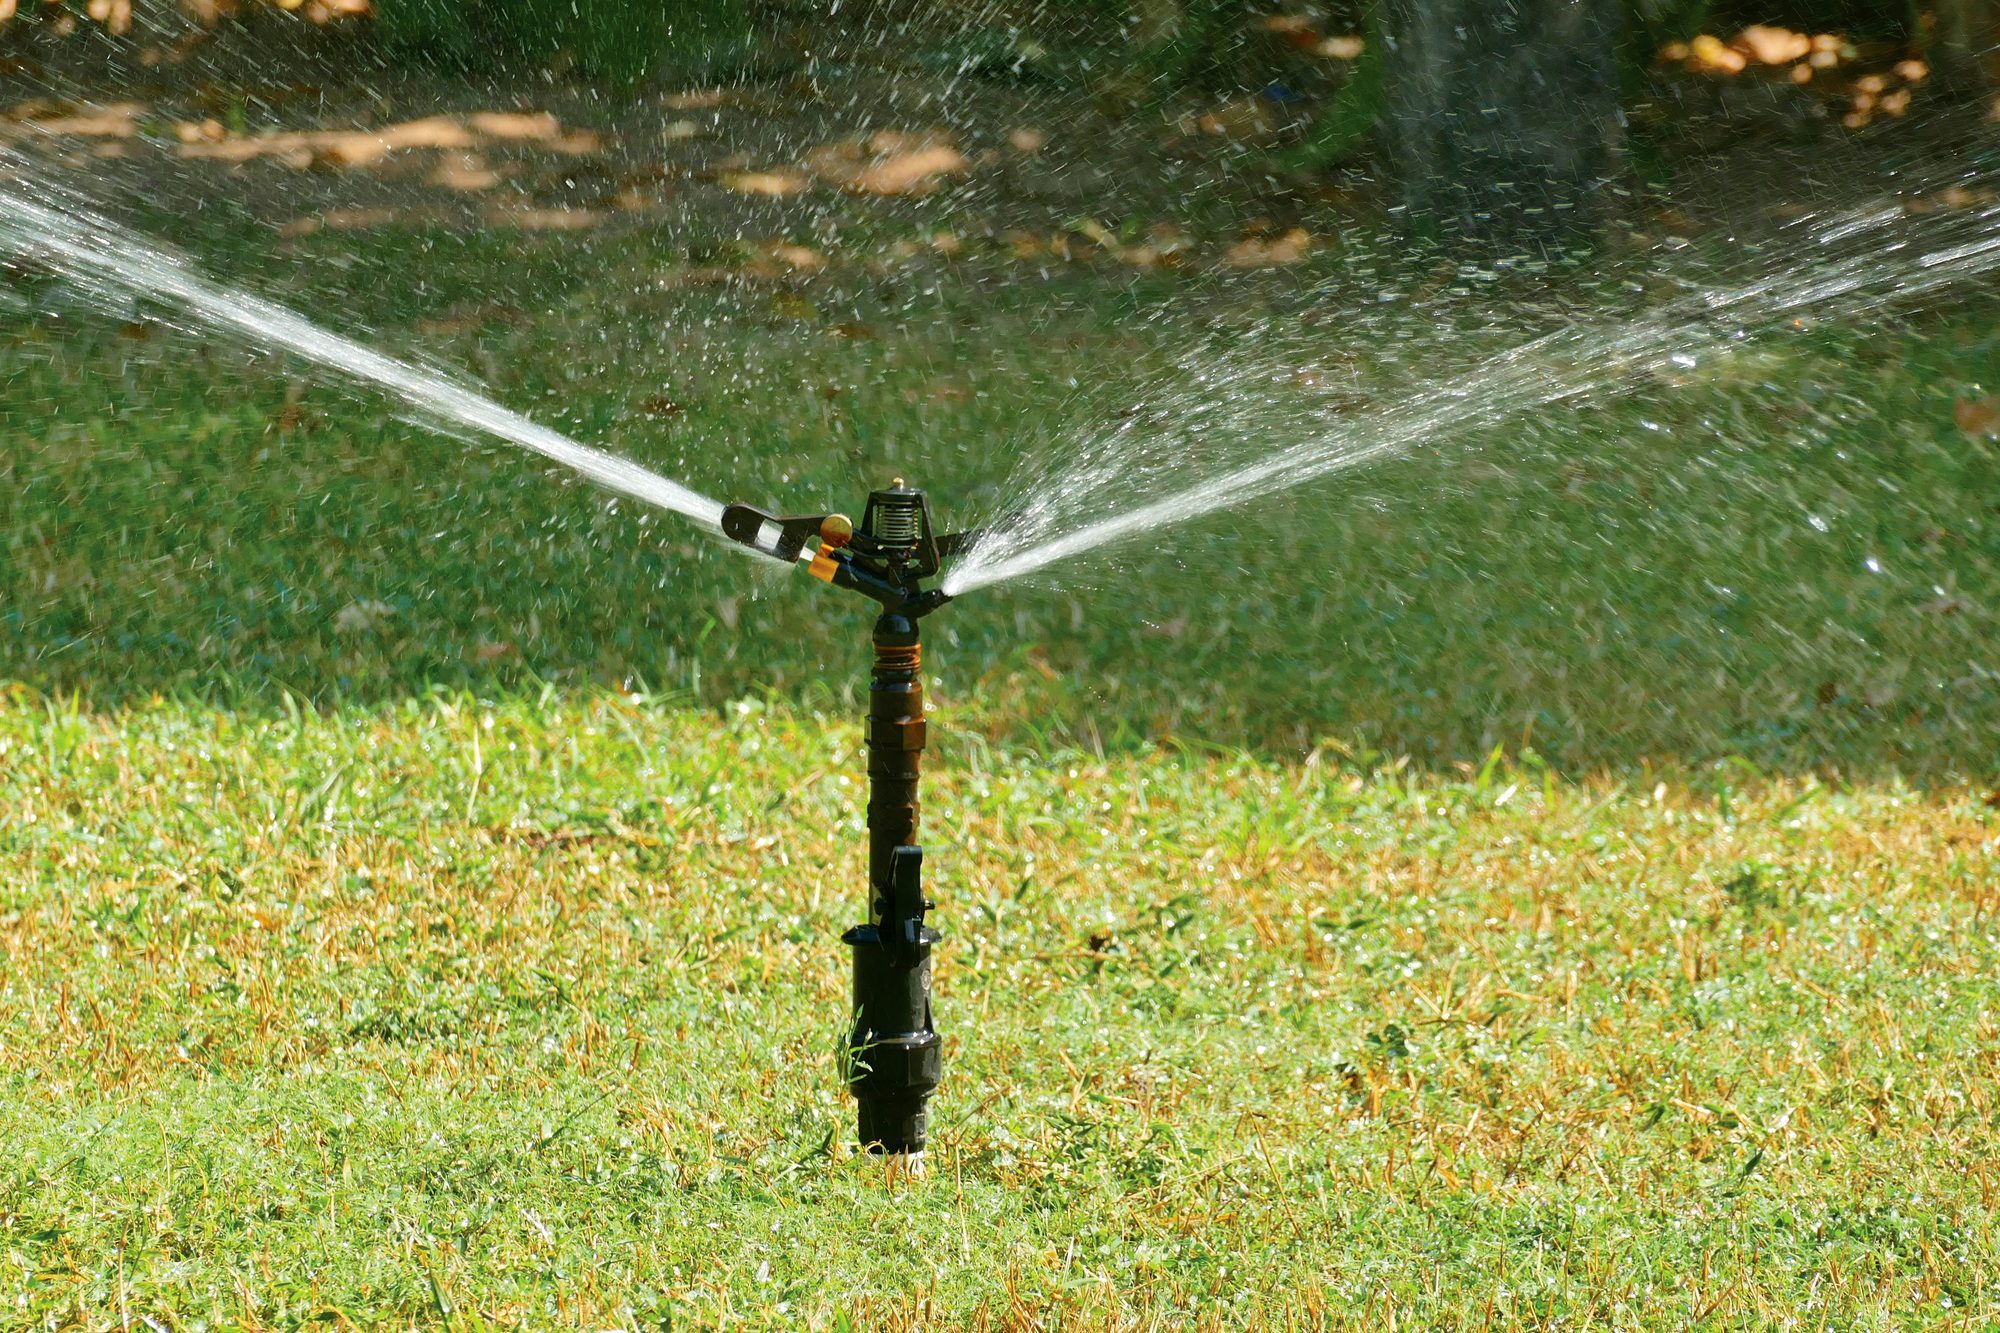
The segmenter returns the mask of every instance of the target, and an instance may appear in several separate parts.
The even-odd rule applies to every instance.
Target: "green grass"
[[[856,728],[747,706],[723,719],[611,695],[486,703],[443,692],[371,709],[262,718],[173,704],[95,716],[17,692],[0,715],[0,957],[0,1289],[14,1326],[317,1327],[747,1327],[1380,1325],[1392,1305],[1411,1326],[1923,1327],[1996,1317],[1994,1115],[2000,1103],[2000,1036],[1991,1007],[2000,820],[1974,793],[1721,779],[1709,790],[1562,781],[1502,762],[1455,781],[1320,755],[1301,765],[1159,753],[1115,758],[948,743],[926,810],[946,928],[937,999],[949,1060],[928,1184],[897,1194],[847,1148],[850,1113],[834,1076],[861,821]]]
[[[1074,586],[1002,589],[935,621],[931,657],[958,724],[999,739],[1065,738],[1117,748],[1177,737],[1298,754],[1324,738],[1439,765],[1529,745],[1567,772],[1745,757],[1765,768],[1832,767],[1924,777],[1991,772],[2000,725],[1994,610],[2000,583],[2000,450],[1953,425],[1954,402],[2000,388],[2000,347],[1986,302],[1912,324],[1818,333],[1749,348],[1690,381],[1583,411],[1512,423],[1056,571]],[[70,317],[26,319],[0,335],[0,429],[10,441],[0,495],[0,674],[104,703],[190,693],[240,704],[383,700],[436,684],[486,691],[638,683],[716,706],[750,694],[815,706],[851,702],[862,614],[805,586],[745,578],[745,566],[668,519],[612,503],[517,452],[442,439],[324,375],[244,361],[228,348]],[[949,522],[976,521],[1003,506],[1014,460],[1182,400],[1190,345],[1321,373],[1363,404],[1477,355],[1436,336],[1381,359],[1434,312],[1273,334],[1266,312],[1299,304],[1269,286],[1238,294],[1198,279],[1068,277],[1023,284],[1021,265],[916,266],[873,276],[857,260],[820,284],[691,286],[681,279],[732,248],[663,233],[534,250],[438,237],[322,238],[287,257],[254,252],[232,233],[205,240],[221,267],[400,347],[484,372],[502,400],[727,499],[848,509],[893,473],[931,486]],[[388,607],[360,631],[344,608]]]
[[[1996,904],[2000,456],[1953,425],[1954,404],[2000,389],[2000,343],[1984,300],[1897,325],[1771,341],[1625,401],[1469,437],[1074,569],[1075,584],[971,596],[927,624],[936,724],[925,820],[940,906],[939,1020],[948,1042],[931,1181],[899,1194],[853,1153],[834,1061],[847,997],[838,933],[857,913],[861,803],[856,712],[866,613],[804,580],[746,581],[743,561],[507,451],[445,441],[321,375],[54,307],[29,286],[0,335],[0,744],[0,1326],[217,1328],[1282,1326],[1925,1327],[1996,1319]],[[1015,459],[1180,397],[1188,346],[1324,370],[1362,400],[1478,352],[1380,319],[1302,324],[1286,283],[1024,272],[991,254],[875,272],[853,257],[810,284],[691,284],[741,248],[652,232],[559,246],[414,234],[266,249],[228,220],[176,229],[220,268],[393,346],[478,370],[504,401],[728,498],[846,508],[894,472],[930,484],[953,522],[998,509]]]

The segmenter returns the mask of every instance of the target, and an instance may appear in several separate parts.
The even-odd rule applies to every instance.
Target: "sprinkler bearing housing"
[[[863,1148],[907,1164],[920,1164],[927,1140],[928,1102],[942,1075],[941,1041],[934,1026],[931,1003],[931,950],[942,937],[927,922],[935,904],[925,896],[919,831],[921,758],[928,738],[921,673],[920,619],[950,600],[942,591],[921,586],[938,572],[942,559],[968,546],[974,534],[935,534],[925,493],[897,482],[870,494],[858,528],[842,514],[774,517],[745,505],[730,505],[723,514],[722,531],[732,539],[786,563],[803,563],[815,578],[868,596],[883,607],[873,627],[873,654],[865,735],[869,783],[867,920],[841,936],[852,950],[853,1022],[846,1049],[847,1084],[858,1103],[858,1139]]]

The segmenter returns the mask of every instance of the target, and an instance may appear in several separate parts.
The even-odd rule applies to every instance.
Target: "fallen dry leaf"
[[[91,19],[104,25],[107,31],[114,36],[123,36],[130,32],[132,21],[132,9],[131,0],[89,0],[85,11]]]
[[[662,99],[665,106],[671,109],[681,110],[712,109],[723,105],[726,99],[725,91],[719,89],[686,91],[667,95]]]
[[[539,142],[557,151],[575,155],[600,151],[601,137],[586,131],[563,133],[555,117],[546,113],[486,113],[476,113],[464,123],[449,116],[434,116],[372,129],[277,132],[248,136],[218,135],[207,121],[192,128],[176,127],[180,157],[240,162],[271,156],[293,167],[316,165],[353,168],[374,166],[392,153],[409,150],[473,150],[485,142]]]
[[[1346,35],[1326,38],[1315,49],[1316,53],[1323,57],[1345,61],[1357,61],[1365,50],[1365,39],[1358,35]]]
[[[1258,24],[1261,30],[1283,39],[1288,43],[1301,49],[1312,49],[1318,44],[1320,37],[1315,23],[1308,16],[1293,14],[1280,14],[1267,17]]]
[[[1172,223],[1156,223],[1149,227],[1145,241],[1129,244],[1122,241],[1102,224],[1090,219],[1085,219],[1073,224],[1072,232],[1103,248],[1117,262],[1140,268],[1161,267],[1179,263],[1179,256],[1191,248],[1191,241]],[[1064,238],[1058,238],[1056,245],[1066,258],[1088,257],[1089,249],[1075,245]]]
[[[1225,255],[1224,262],[1231,267],[1244,268],[1282,266],[1295,264],[1303,260],[1314,248],[1314,238],[1302,228],[1294,228],[1274,238],[1247,237],[1233,245]]]
[[[1245,140],[1267,137],[1276,133],[1278,127],[1268,106],[1260,100],[1245,98],[1223,103],[1194,118],[1194,129],[1205,135],[1236,140]]]
[[[594,209],[580,208],[548,208],[497,206],[487,210],[486,216],[491,223],[533,231],[576,231],[594,227],[604,220],[605,214]]]
[[[951,142],[947,137],[932,131],[913,131],[894,129],[877,130],[869,136],[865,145],[867,151],[878,156],[907,153],[930,148]]]
[[[345,131],[286,132],[249,136],[227,137],[219,141],[196,139],[179,145],[179,156],[240,162],[273,155],[291,164],[306,165],[315,162],[336,166],[357,167],[373,165],[392,152],[405,149],[466,149],[476,145],[472,133],[451,118],[437,116],[371,130]]]
[[[1970,437],[1991,440],[2000,439],[2000,396],[1988,395],[1977,399],[1961,399],[1954,406],[1954,420],[1959,429]]]
[[[373,164],[393,151],[416,148],[436,149],[472,147],[474,141],[466,128],[449,117],[429,117],[376,130],[337,132],[318,136],[319,155],[322,159],[346,166],[364,166]]]
[[[1807,34],[1771,25],[1753,24],[1741,30],[1731,44],[1734,48],[1760,63],[1771,66],[1784,65],[1806,58],[1812,52],[1812,40]]]
[[[562,137],[561,123],[555,115],[547,112],[531,113],[479,112],[471,115],[467,122],[473,130],[492,138],[513,141],[552,141]]]
[[[518,651],[511,642],[483,640],[476,644],[473,653],[474,660],[480,663],[489,663],[515,655]]]
[[[172,129],[177,140],[182,143],[211,142],[219,142],[228,136],[226,130],[220,121],[211,117],[198,122],[177,122]]]
[[[825,255],[806,246],[784,243],[774,243],[766,248],[771,256],[795,270],[803,272],[816,271],[825,267],[828,261]]]
[[[1034,234],[1018,230],[1014,230],[1007,233],[1004,239],[1011,255],[1017,259],[1030,259],[1039,258],[1049,252],[1042,238]]]
[[[771,171],[741,171],[725,173],[718,180],[723,186],[739,193],[770,197],[786,196],[803,192],[811,188],[811,181],[800,172],[783,169]]]
[[[406,216],[391,207],[333,209],[316,217],[300,217],[280,227],[280,236],[290,239],[313,234],[323,229],[339,231],[366,230],[393,223]]]
[[[147,109],[143,103],[130,102],[84,107],[69,115],[30,118],[25,122],[34,130],[47,134],[86,137],[131,137],[136,135],[139,118]]]
[[[1687,64],[1693,72],[1731,75],[1740,73],[1747,67],[1747,58],[1743,53],[1733,49],[1713,35],[1704,33],[1694,38],[1688,45]]]
[[[848,188],[858,192],[887,196],[900,196],[926,193],[938,187],[941,177],[962,172],[970,165],[962,154],[950,146],[941,144],[932,147],[891,154],[860,169],[848,184]]]
[[[1040,151],[1048,142],[1048,136],[1038,129],[1030,127],[1017,127],[1008,133],[1008,144],[1017,151],[1024,153],[1032,153]]]
[[[500,174],[491,168],[482,157],[473,153],[460,153],[442,158],[429,177],[430,183],[446,188],[468,192],[488,190],[501,181]]]

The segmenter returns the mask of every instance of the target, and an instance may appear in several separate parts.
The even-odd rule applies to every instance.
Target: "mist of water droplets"
[[[2000,267],[2000,206],[1914,212],[1900,202],[1794,224],[1777,268],[1749,281],[1709,282],[1652,309],[1622,318],[1572,324],[1497,354],[1466,373],[1415,385],[1386,405],[1358,412],[1305,398],[1291,415],[1255,404],[1259,435],[1280,443],[1274,453],[1216,468],[1193,482],[1171,464],[1175,442],[1129,421],[1071,453],[1031,465],[1012,487],[1019,499],[943,582],[952,595],[1027,576],[1084,553],[1144,535],[1168,542],[1185,523],[1355,467],[1437,444],[1563,403],[1582,405],[1630,393],[1667,373],[1694,368],[1750,336],[1793,328],[1798,321],[1850,321],[1973,281]],[[1249,377],[1223,368],[1192,366],[1190,403],[1215,394],[1250,397]]]
[[[158,245],[50,190],[38,190],[18,180],[0,184],[0,252],[46,267],[88,298],[112,304],[137,296],[160,302],[199,324],[231,332],[256,347],[290,353],[391,394],[420,417],[450,428],[467,429],[532,451],[620,494],[681,514],[710,529],[719,529],[722,504],[626,459],[580,443],[507,408],[446,372],[415,366],[323,328],[286,307],[216,283]]]

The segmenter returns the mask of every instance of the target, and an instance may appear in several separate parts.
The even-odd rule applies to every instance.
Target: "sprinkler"
[[[725,536],[783,562],[803,564],[813,577],[871,598],[883,607],[874,625],[868,717],[868,919],[841,937],[853,950],[853,1026],[848,1042],[848,1087],[858,1101],[858,1141],[865,1150],[886,1156],[893,1169],[920,1174],[927,1135],[927,1105],[941,1078],[941,1044],[930,1013],[931,947],[942,938],[925,920],[934,904],[923,895],[921,846],[917,842],[921,756],[926,742],[919,620],[951,599],[942,590],[920,586],[939,571],[941,560],[969,546],[975,534],[935,534],[925,494],[898,480],[870,494],[859,527],[842,514],[773,517],[747,505],[729,505],[720,521]]]

